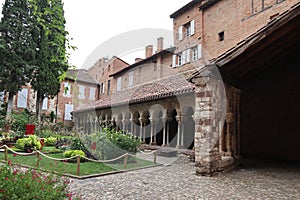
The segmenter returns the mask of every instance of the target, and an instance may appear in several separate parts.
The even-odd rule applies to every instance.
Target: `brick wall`
[[[265,0],[265,6],[262,10],[262,1],[254,0],[254,9],[252,13],[252,0],[222,0],[217,3],[211,7],[203,11],[203,19],[204,23],[203,36],[203,48],[207,51],[209,58],[214,58],[225,52],[236,45],[248,36],[254,33],[261,28],[271,21],[272,16],[279,14],[285,11],[295,4],[299,2],[298,0],[287,0],[280,1],[274,0]],[[224,32],[224,40],[219,42],[219,33]],[[200,15],[199,10],[198,13]]]

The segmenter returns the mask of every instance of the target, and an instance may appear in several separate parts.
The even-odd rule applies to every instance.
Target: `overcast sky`
[[[63,0],[64,4],[65,16],[67,22],[66,26],[70,34],[70,38],[73,38],[72,44],[79,48],[76,51],[71,53],[70,63],[80,68],[84,65],[91,65],[90,63],[86,64],[86,60],[91,53],[98,47],[115,36],[126,32],[138,29],[150,28],[172,30],[173,25],[169,15],[192,0],[153,0],[149,1],[145,0],[94,0]],[[1,6],[5,0],[0,0]],[[132,62],[132,60],[127,60],[124,58],[127,62]],[[110,55],[101,55],[104,56],[112,56]],[[93,60],[89,62],[95,62]],[[83,66],[86,68],[89,66]]]

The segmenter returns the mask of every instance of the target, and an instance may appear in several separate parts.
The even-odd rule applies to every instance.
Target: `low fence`
[[[124,168],[126,168],[127,167],[128,159],[131,155],[131,157],[136,157],[136,155],[126,153],[114,159],[108,160],[96,160],[88,158],[84,156],[79,155],[68,158],[66,158],[60,159],[51,157],[45,154],[38,150],[34,150],[33,152],[29,153],[23,153],[17,152],[10,148],[6,145],[4,145],[0,147],[0,149],[4,149],[4,160],[7,161],[8,161],[8,151],[20,156],[25,156],[36,155],[37,157],[37,167],[39,167],[40,161],[40,156],[42,156],[51,160],[56,161],[65,161],[65,162],[76,158],[77,162],[77,170],[76,174],[79,175],[80,173],[80,163],[81,158],[91,162],[102,163],[110,163],[118,160],[122,158],[124,158]],[[153,160],[154,164],[156,164],[156,160],[157,154],[156,150],[146,153],[140,150],[138,151],[144,154],[149,155],[153,154]]]

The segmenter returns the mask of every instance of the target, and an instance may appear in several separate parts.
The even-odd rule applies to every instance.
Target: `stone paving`
[[[290,164],[282,163],[278,164],[247,160],[235,169],[221,173],[213,177],[203,177],[195,175],[194,163],[190,162],[185,156],[179,156],[179,158],[174,158],[158,157],[157,161],[163,164],[162,166],[134,171],[95,178],[83,180],[72,180],[71,189],[74,193],[81,195],[82,199],[86,200],[105,199],[159,199],[165,200],[180,199],[223,199],[286,199],[290,200],[295,199],[300,199],[300,163],[288,163]],[[152,156],[138,155],[147,159],[152,159]]]

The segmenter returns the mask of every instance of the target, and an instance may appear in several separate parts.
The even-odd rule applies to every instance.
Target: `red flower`
[[[18,155],[14,154],[12,155],[15,157]]]
[[[10,165],[12,165],[12,161],[10,160],[8,160],[8,165],[12,166]]]

